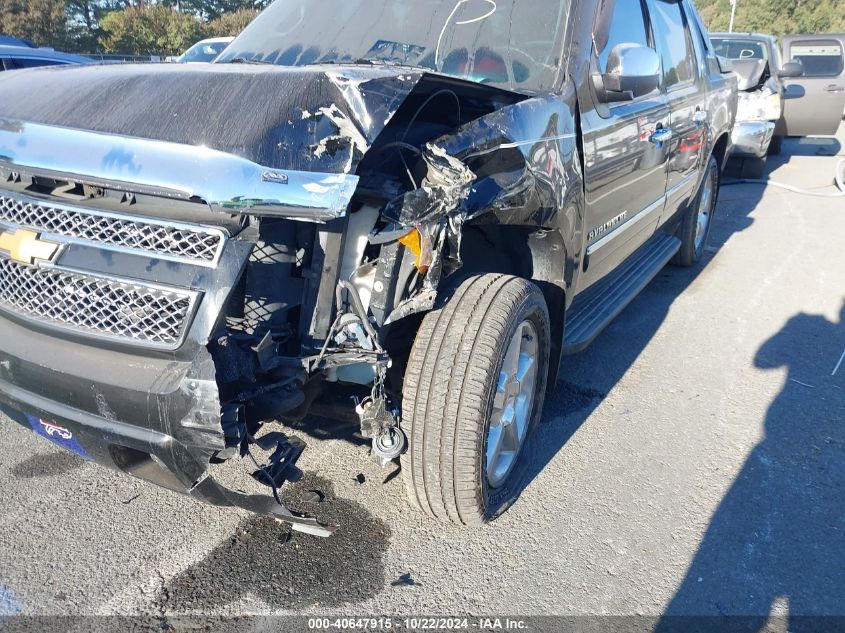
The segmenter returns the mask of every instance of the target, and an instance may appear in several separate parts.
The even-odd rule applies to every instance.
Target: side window
[[[791,57],[798,60],[804,65],[804,77],[838,77],[843,71],[844,62],[842,46],[836,40],[820,40],[818,41],[799,41],[791,44]]]
[[[44,59],[23,58],[12,60],[15,68],[20,69],[48,66],[59,65],[62,63],[57,61]]]
[[[640,0],[616,0],[614,13],[611,19],[608,38],[603,50],[599,51],[599,67],[602,72],[606,71],[608,58],[614,47],[623,43],[639,44],[645,46],[649,46],[646,24],[643,10]]]
[[[708,75],[717,75],[721,74],[721,68],[714,52],[714,47],[711,42],[707,30],[695,5],[691,0],[687,0],[684,4],[684,9],[693,39],[697,43],[696,50],[700,52],[703,57],[699,60]]]
[[[676,1],[658,0],[647,0],[655,42],[662,60],[664,84],[667,89],[691,81],[695,78],[695,63],[685,22],[680,3]]]

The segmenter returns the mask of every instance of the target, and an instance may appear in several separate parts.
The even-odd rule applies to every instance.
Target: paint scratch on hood
[[[333,123],[337,129],[337,134],[333,134],[321,139],[314,150],[314,157],[321,158],[327,151],[334,152],[337,147],[349,146],[349,160],[347,171],[351,168],[353,158],[356,151],[362,155],[369,150],[369,143],[355,123],[342,112],[335,104],[328,107],[319,107],[319,112]]]
[[[352,109],[361,119],[360,122],[364,129],[369,130],[372,126],[372,118],[363,95],[361,87],[363,83],[366,83],[367,79],[353,79],[335,72],[326,72],[326,75],[330,82],[336,86]],[[392,116],[393,112],[388,112],[388,120]]]

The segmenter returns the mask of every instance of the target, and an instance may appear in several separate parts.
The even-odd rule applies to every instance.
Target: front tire
[[[717,160],[711,156],[698,191],[685,210],[678,237],[682,240],[681,248],[673,260],[676,265],[686,267],[694,266],[703,256],[712,226],[712,220],[715,210],[720,183],[720,172]]]
[[[550,319],[542,292],[530,281],[506,275],[486,274],[469,277],[439,307],[425,317],[411,351],[403,388],[403,427],[409,438],[409,451],[400,460],[410,504],[437,519],[464,525],[480,525],[497,517],[516,500],[526,473],[526,446],[541,414],[548,372],[550,343]]]

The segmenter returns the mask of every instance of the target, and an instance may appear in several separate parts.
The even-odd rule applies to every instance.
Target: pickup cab
[[[514,503],[526,475],[527,445],[542,413],[544,396],[557,382],[562,356],[583,350],[667,263],[695,266],[705,251],[736,110],[736,79],[724,72],[691,1],[536,0],[529,11],[517,0],[384,0],[377,17],[365,0],[277,0],[211,64],[98,66],[23,71],[0,76],[0,403],[10,418],[86,458],[220,506],[236,506],[289,521],[298,530],[326,536],[334,529],[282,506],[278,489],[298,476],[297,459],[323,423],[310,412],[352,416],[380,462],[400,461],[410,503],[432,517],[467,526],[491,521]],[[251,465],[254,454],[267,457],[254,474],[268,493],[251,495],[228,487],[213,475],[219,463]]]
[[[790,136],[835,135],[845,114],[845,33],[824,34],[797,34],[784,37],[782,43],[784,56],[800,63],[803,68],[802,76],[787,83],[784,119],[778,125],[778,133]]]

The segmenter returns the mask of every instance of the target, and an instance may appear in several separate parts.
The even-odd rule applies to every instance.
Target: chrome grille
[[[11,260],[0,258],[0,309],[50,325],[79,332],[156,347],[173,348],[180,344],[197,296],[190,292],[169,290],[128,281],[95,276],[51,268],[47,269],[17,264]]]
[[[121,249],[135,250],[160,256],[208,264],[215,263],[224,244],[225,234],[219,230],[177,223],[161,222],[135,216],[125,216],[101,211],[45,202],[25,196],[0,191],[0,221],[23,226],[43,232]]]

